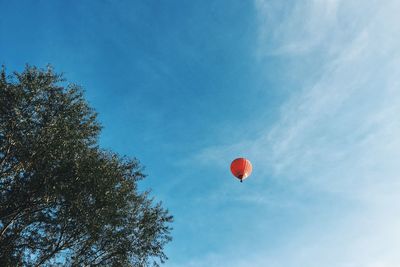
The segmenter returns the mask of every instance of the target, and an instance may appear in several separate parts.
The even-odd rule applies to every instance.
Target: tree
[[[66,83],[62,76],[55,73],[51,68],[43,69],[27,66],[23,72],[7,75],[4,67],[0,74],[0,266],[51,266],[59,264],[65,266],[143,266],[158,265],[168,259],[163,251],[165,244],[171,240],[170,234],[172,218],[160,203],[154,203],[148,192],[139,192],[137,182],[144,178],[143,169],[138,160],[121,157],[112,152],[101,149],[98,144],[98,138],[101,128],[96,119],[96,113],[87,103],[79,86]]]

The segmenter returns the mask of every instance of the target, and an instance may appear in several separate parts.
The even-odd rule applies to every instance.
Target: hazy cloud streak
[[[290,187],[299,189],[304,195],[320,192],[335,196],[338,201],[352,201],[357,203],[357,210],[350,207],[344,209],[329,222],[317,216],[286,245],[275,249],[276,254],[272,257],[263,248],[244,259],[227,260],[231,255],[215,255],[204,259],[208,266],[315,266],[393,267],[400,266],[400,218],[395,215],[400,213],[400,106],[400,20],[400,3],[396,1],[375,2],[351,1],[307,1],[297,2],[291,7],[284,6],[281,1],[256,0],[255,4],[259,18],[259,49],[257,54],[260,59],[266,60],[270,57],[305,57],[318,56],[321,60],[322,75],[312,82],[304,78],[306,86],[293,92],[281,109],[281,118],[272,125],[267,125],[257,140],[239,140],[236,145],[211,147],[200,152],[195,159],[205,162],[214,162],[226,158],[242,153],[248,155],[259,169],[265,168],[265,174]],[[256,195],[265,195],[268,182],[257,182],[260,186]],[[261,198],[254,198],[256,202],[272,205]],[[278,16],[274,12],[280,12],[287,15]],[[193,262],[191,266],[203,266]]]

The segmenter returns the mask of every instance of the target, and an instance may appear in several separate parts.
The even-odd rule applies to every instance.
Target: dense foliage
[[[170,241],[170,225],[172,218],[160,204],[155,204],[146,192],[138,192],[137,182],[144,178],[140,164],[136,159],[126,159],[98,147],[98,136],[101,128],[96,119],[96,113],[89,107],[82,94],[82,90],[77,85],[69,84],[59,75],[55,74],[51,68],[43,70],[27,66],[22,73],[7,74],[4,68],[0,73],[0,266],[51,266],[59,264],[65,266],[103,265],[110,266],[143,266],[156,265],[166,259],[163,249],[165,244]]]

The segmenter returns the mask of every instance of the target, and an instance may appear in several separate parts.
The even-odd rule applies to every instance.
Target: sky
[[[140,183],[141,190],[150,189],[156,201],[162,201],[174,217],[173,241],[166,246],[167,267],[246,267],[396,267],[400,266],[400,90],[400,2],[395,0],[318,0],[286,1],[275,0],[189,1],[106,1],[58,1],[42,0],[10,1],[0,0],[0,62],[10,71],[22,71],[26,63],[40,67],[50,64],[69,81],[81,85],[91,106],[97,110],[103,129],[100,139],[101,146],[129,157],[137,157],[145,167],[146,179]],[[246,157],[253,162],[253,174],[241,184],[229,172],[230,162],[237,157]]]

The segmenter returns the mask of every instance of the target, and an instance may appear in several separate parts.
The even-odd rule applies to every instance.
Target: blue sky
[[[0,1],[0,61],[9,71],[22,69],[26,63],[43,67],[49,62],[70,81],[84,86],[88,100],[99,113],[99,118],[104,127],[101,139],[102,146],[127,156],[136,157],[146,166],[147,179],[140,184],[143,189],[151,188],[153,196],[167,207],[175,217],[173,240],[165,249],[170,259],[165,266],[176,267],[224,266],[317,267],[400,267],[400,196],[400,23],[399,19],[400,5],[399,1],[329,0],[281,1],[275,0],[244,1]],[[239,156],[248,157],[253,163],[253,175],[243,183],[238,183],[228,171],[231,160]]]

